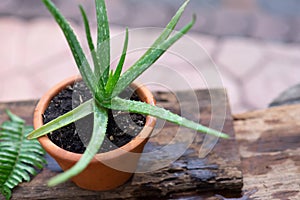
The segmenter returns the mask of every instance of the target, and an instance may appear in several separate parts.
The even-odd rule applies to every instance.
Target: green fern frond
[[[27,134],[33,130],[33,127],[25,125],[25,121],[13,114],[9,111],[7,111],[8,116],[10,117],[10,121],[5,121],[0,127],[0,192],[4,195],[6,199],[10,199],[11,195],[11,190],[20,183],[24,181],[30,181],[30,175],[36,175],[36,168],[41,169],[46,162],[43,156],[45,153],[43,149],[37,140],[27,140],[26,138]]]

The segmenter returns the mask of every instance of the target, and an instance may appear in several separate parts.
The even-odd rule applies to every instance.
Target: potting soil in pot
[[[145,124],[146,117],[140,114],[136,114],[119,111],[115,111],[109,110],[109,120],[105,139],[101,147],[100,152],[106,152],[115,149],[124,145],[131,141],[143,128]],[[58,146],[68,151],[76,153],[82,153],[86,150],[85,146],[88,144],[93,128],[93,116],[92,114],[76,122],[48,134],[49,139]],[[76,82],[73,86],[69,86],[53,98],[50,103],[44,114],[44,124],[66,113],[79,105],[83,102],[90,100],[92,96],[86,85],[82,82]],[[133,92],[131,88],[127,88],[119,97],[125,98],[131,95],[130,99],[139,101],[137,94]]]

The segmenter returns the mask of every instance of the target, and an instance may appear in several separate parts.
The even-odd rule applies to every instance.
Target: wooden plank
[[[239,150],[241,155],[244,178],[244,191],[256,191],[251,197],[254,199],[266,200],[275,199],[281,199],[300,200],[299,186],[300,182],[300,105],[299,105],[276,107],[264,110],[235,115],[234,127],[236,131],[236,135],[239,145]]]
[[[6,120],[8,119],[8,118],[5,111],[6,109],[10,109],[11,111],[19,116],[25,120],[26,120],[27,124],[32,124],[32,121],[34,108],[37,102],[37,100],[32,100],[34,101],[26,101],[14,102],[4,103],[0,103],[0,121],[1,123]]]
[[[146,173],[135,174],[129,182],[113,191],[101,192],[86,191],[78,188],[70,181],[57,187],[49,188],[46,185],[47,180],[58,173],[52,171],[47,167],[29,183],[24,183],[17,187],[14,191],[13,199],[45,199],[49,198],[56,199],[102,199],[141,198],[164,198],[168,197],[177,198],[185,196],[189,196],[206,197],[210,199],[217,199],[214,194],[226,191],[230,191],[231,196],[239,194],[243,185],[239,154],[234,136],[233,122],[227,100],[224,96],[224,90],[213,90],[209,92],[206,90],[200,90],[196,92],[198,98],[196,103],[199,107],[201,123],[208,125],[212,121],[211,116],[212,108],[210,99],[213,94],[218,103],[213,107],[214,114],[220,114],[215,117],[224,115],[224,132],[228,133],[232,138],[228,140],[220,140],[211,153],[204,158],[199,158],[198,153],[203,141],[203,134],[196,134],[194,141],[181,157],[171,164],[162,169]],[[183,92],[177,93],[177,97],[180,98],[180,105],[173,94],[160,92],[155,95],[159,105],[178,113],[180,112],[180,106],[184,107],[187,113],[195,113],[195,102],[191,102],[191,96],[195,93],[187,92]],[[174,154],[179,149],[181,144],[175,142],[168,144],[174,137],[178,127],[172,124],[166,124],[162,130],[158,134],[151,138],[145,149],[149,151],[170,144]],[[3,110],[7,108],[26,119],[28,123],[31,123],[31,117],[36,101],[31,102],[23,102],[0,104],[0,121],[4,120]],[[180,141],[185,139],[187,134],[192,134],[191,130],[185,129],[176,140]],[[198,114],[188,116],[195,120],[199,119]],[[161,159],[156,162],[162,162]]]

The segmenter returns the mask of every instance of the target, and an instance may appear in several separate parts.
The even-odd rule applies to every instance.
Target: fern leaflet
[[[36,175],[36,168],[41,169],[46,162],[44,158],[44,151],[37,140],[27,140],[26,137],[33,129],[31,126],[26,126],[24,120],[13,114],[9,111],[7,111],[8,116],[10,117],[10,121],[5,121],[0,127],[0,192],[4,195],[6,199],[10,199],[11,195],[11,190],[20,183],[24,180],[28,182],[30,179],[30,175]]]

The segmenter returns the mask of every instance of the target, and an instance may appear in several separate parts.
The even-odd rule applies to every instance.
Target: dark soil
[[[129,113],[121,111],[115,111],[109,110],[109,116],[108,125],[106,133],[106,137],[99,152],[107,152],[122,146],[129,142],[142,130],[146,120],[145,116],[138,114]],[[60,147],[68,151],[76,153],[83,153],[85,150],[91,136],[93,128],[93,116],[92,114],[76,122],[48,134],[49,139]],[[92,97],[91,93],[83,82],[76,82],[73,86],[69,86],[53,98],[45,112],[44,116],[44,124],[71,110]],[[120,97],[139,101],[138,97],[131,88],[127,88],[120,96]]]

